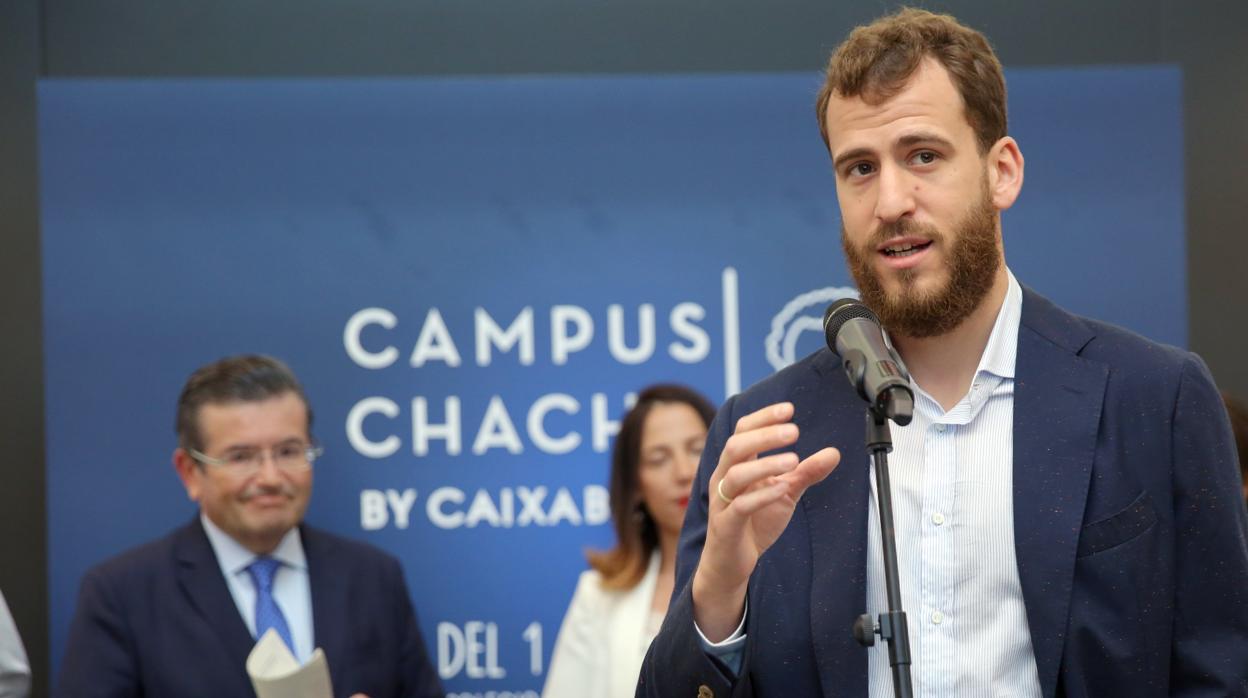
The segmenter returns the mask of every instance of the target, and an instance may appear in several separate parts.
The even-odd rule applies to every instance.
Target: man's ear
[[[184,449],[179,447],[173,453],[172,462],[187,492],[188,498],[193,501],[199,501],[201,483],[200,480],[204,474],[199,463]]]
[[[1003,211],[1011,207],[1019,195],[1023,184],[1024,176],[1024,159],[1016,141],[1007,135],[996,142],[990,150],[986,158],[989,191],[989,195],[995,208],[999,211]]]

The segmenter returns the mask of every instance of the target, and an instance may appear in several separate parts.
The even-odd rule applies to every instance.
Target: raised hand
[[[706,540],[692,587],[695,621],[709,640],[719,641],[729,636],[739,623],[742,616],[748,581],[760,557],[776,540],[788,525],[798,501],[807,488],[825,478],[839,464],[840,454],[835,448],[826,448],[799,462],[796,453],[784,452],[759,458],[757,454],[790,446],[798,440],[799,430],[791,421],[794,411],[792,403],[785,402],[767,406],[740,419],[732,435],[726,442],[709,483],[709,508]]]

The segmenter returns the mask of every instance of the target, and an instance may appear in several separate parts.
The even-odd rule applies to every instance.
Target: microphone
[[[913,393],[909,385],[909,377],[902,362],[885,343],[878,318],[867,306],[852,298],[843,298],[829,305],[824,314],[823,326],[828,347],[841,358],[848,379],[860,396],[870,404],[870,408],[877,417],[891,419],[902,427],[910,422],[913,415]]]

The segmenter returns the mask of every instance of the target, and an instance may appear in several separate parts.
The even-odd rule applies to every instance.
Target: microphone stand
[[[853,635],[865,647],[874,646],[876,634],[888,642],[888,651],[896,698],[913,698],[910,647],[906,615],[902,608],[897,558],[897,553],[887,455],[892,449],[891,432],[888,423],[889,418],[880,404],[874,404],[866,410],[866,448],[870,452],[876,472],[877,495],[884,563],[888,611],[880,614],[877,622],[869,613],[859,616],[853,626]]]

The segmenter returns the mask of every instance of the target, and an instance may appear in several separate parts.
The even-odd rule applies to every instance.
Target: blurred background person
[[[1222,396],[1228,412],[1236,444],[1245,500],[1248,504],[1248,408],[1240,401],[1232,397],[1229,393],[1223,392]]]
[[[330,534],[303,522],[314,482],[314,464],[322,452],[312,435],[312,408],[296,375],[282,362],[266,355],[229,356],[201,367],[189,376],[178,400],[175,424],[178,445],[171,459],[189,498],[199,505],[198,516],[163,537],[102,562],[84,575],[55,694],[59,698],[103,698],[255,696],[245,665],[256,642],[271,628],[301,664],[322,648],[337,697],[440,698],[445,694],[426,652],[401,565],[394,557],[369,545]]]
[[[0,592],[0,698],[26,698],[29,694],[31,683],[29,663],[15,623],[9,611],[2,592]]]
[[[613,451],[610,479],[610,499],[617,544],[612,550],[587,554],[591,569],[582,574],[557,638],[543,694],[545,698],[596,696],[611,698],[633,697],[642,660],[665,615],[673,587],[677,544],[695,475],[714,410],[708,399],[687,387],[663,384],[645,388],[621,423]]]

